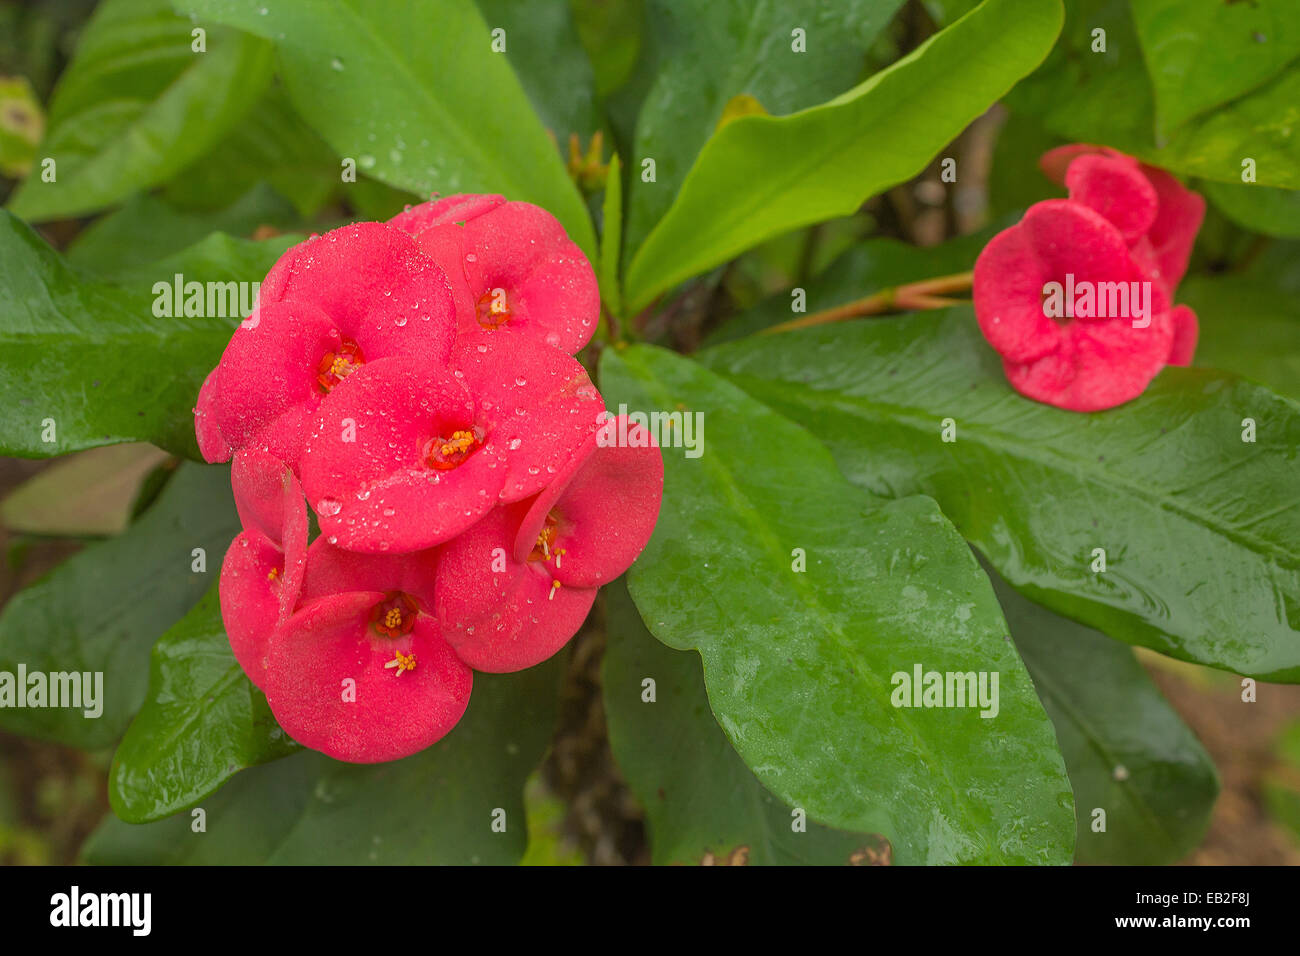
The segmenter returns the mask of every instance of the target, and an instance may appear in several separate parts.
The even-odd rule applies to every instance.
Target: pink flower
[[[980,254],[974,271],[974,307],[983,334],[1001,355],[1008,380],[1021,395],[1075,411],[1097,411],[1137,398],[1165,364],[1189,364],[1196,344],[1196,317],[1190,308],[1172,305],[1173,288],[1183,275],[1204,209],[1203,199],[1188,192],[1171,177],[1110,149],[1071,145],[1044,155],[1043,170],[1068,186],[1070,199],[1039,202],[1029,208],[1021,222],[994,237]]]
[[[496,510],[442,548],[436,591],[438,617],[446,637],[463,660],[479,671],[498,672],[520,670],[549,658],[576,633],[591,606],[597,588],[623,573],[641,552],[653,531],[662,494],[663,466],[660,453],[640,426],[626,424],[629,448],[612,445],[620,420],[609,421],[556,479],[535,497]]]
[[[426,748],[451,730],[466,710],[472,687],[472,673],[441,636],[432,612],[436,557],[433,551],[399,556],[357,554],[337,549],[320,537],[310,546],[301,609],[271,633],[266,652],[266,698],[278,722],[295,741],[340,760],[368,763],[397,759]]]
[[[594,431],[599,396],[582,367],[565,353],[526,339],[496,341],[501,337],[477,333],[464,337],[449,370],[405,358],[386,358],[368,364],[320,405],[301,464],[302,482],[319,518],[321,530],[343,548],[367,552],[420,550],[443,542],[471,526],[496,505],[540,492]]]
[[[455,195],[416,206],[394,217],[388,224],[415,236],[421,249],[445,270],[452,282],[460,331],[499,330],[529,337],[573,355],[580,351],[595,331],[600,309],[599,289],[592,267],[555,218],[538,206],[493,195]]]
[[[379,223],[360,223],[317,236],[287,250],[262,283],[257,307],[234,333],[218,365],[202,389],[196,411],[196,429],[206,460],[223,460],[224,451],[253,445],[268,451],[294,466],[301,455],[308,423],[324,398],[365,363],[399,354],[434,365],[445,365],[454,343],[455,321],[451,290],[445,274],[402,232]]]
[[[254,684],[262,688],[266,678],[265,645],[274,626],[292,613],[302,588],[307,553],[308,519],[302,491],[291,470],[268,453],[249,448],[236,454],[231,471],[235,504],[244,529],[232,542],[224,558],[219,585],[222,616],[234,656]]]

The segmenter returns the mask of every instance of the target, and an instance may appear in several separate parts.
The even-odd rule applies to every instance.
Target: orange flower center
[[[373,608],[370,614],[370,625],[378,635],[391,638],[401,637],[411,632],[415,624],[418,611],[418,607],[412,598],[401,592],[393,592]]]
[[[426,445],[424,459],[427,466],[435,470],[442,471],[450,470],[459,466],[482,445],[481,433],[476,429],[459,429],[453,431],[449,437],[436,436]]]
[[[355,341],[344,338],[337,350],[325,352],[317,366],[317,382],[323,392],[328,393],[365,362],[361,349]]]
[[[511,319],[512,315],[506,293],[503,288],[494,288],[486,291],[479,297],[476,307],[478,323],[485,328],[495,329],[506,323]]]

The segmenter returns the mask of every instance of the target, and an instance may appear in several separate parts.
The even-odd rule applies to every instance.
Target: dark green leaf
[[[594,252],[594,234],[584,204],[504,54],[493,52],[491,30],[470,0],[345,0],[325,5],[304,0],[181,0],[185,9],[275,40],[288,93],[299,112],[342,157],[355,159],[358,169],[396,187],[415,193],[491,192],[539,204],[555,215],[589,256]],[[506,51],[537,40],[526,35],[505,35]]]
[[[223,553],[239,529],[230,494],[228,467],[182,465],[152,507],[122,535],[90,546],[11,599],[0,616],[0,672],[15,673],[20,664],[30,673],[87,672],[102,674],[101,716],[84,717],[85,708],[0,709],[0,724],[5,730],[89,749],[107,745],[118,738],[145,697],[149,650],[156,639],[191,608],[218,577]],[[203,572],[196,572],[194,549],[203,549]]]
[[[1284,238],[1300,238],[1300,191],[1255,185],[1207,182],[1200,187],[1210,201],[1235,223],[1253,231]]]
[[[567,152],[569,136],[576,133],[584,146],[601,124],[600,115],[595,103],[595,80],[591,65],[579,39],[567,0],[537,0],[521,4],[515,0],[475,0],[488,27],[505,29],[508,40],[506,58],[513,68],[544,127],[552,133],[560,149]]]
[[[0,210],[0,453],[25,457],[46,457],[95,446],[143,440],[192,459],[198,456],[193,430],[193,408],[201,383],[218,360],[241,316],[155,317],[155,282],[172,286],[177,272],[190,282],[259,281],[294,237],[285,237],[264,243],[242,242],[218,234],[165,261],[118,274],[119,286],[81,278],[28,227],[9,213]]]
[[[80,36],[75,57],[62,76],[51,104],[47,137],[38,150],[38,162],[11,202],[12,211],[30,220],[45,220],[90,212],[165,181],[209,150],[239,122],[261,95],[271,77],[271,44],[246,35],[206,24],[206,52],[192,51],[194,23],[173,13],[168,0],[104,0]],[[54,158],[56,181],[43,181],[41,159]]]
[[[132,198],[120,209],[99,219],[79,234],[66,253],[67,262],[77,269],[91,273],[110,281],[118,280],[121,273],[146,267],[204,239],[215,231],[238,237],[250,237],[259,226],[268,225],[281,229],[294,228],[298,219],[291,204],[267,185],[255,186],[228,207],[210,212],[181,209],[156,195],[143,195]]]
[[[703,353],[700,360],[823,438],[850,480],[880,495],[928,494],[1010,582],[1029,597],[1115,637],[1188,660],[1275,680],[1300,680],[1300,553],[1300,478],[1295,465],[1300,441],[1300,405],[1221,372],[1167,368],[1138,400],[1102,413],[1079,415],[1019,397],[1006,383],[999,358],[983,340],[968,306],[942,314],[868,320],[747,340]],[[1243,442],[1243,420],[1255,422],[1256,442]],[[1096,548],[1105,549],[1106,572],[1093,572]],[[955,424],[955,442],[940,438],[946,418]]]
[[[1192,732],[1154,686],[1129,648],[1027,600],[995,576],[994,584],[1013,637],[1054,726],[1075,795],[1077,823],[1076,861],[1083,864],[1156,865],[1175,863],[1201,842],[1220,787],[1214,765]]]
[[[767,239],[804,225],[851,213],[867,198],[916,174],[974,118],[1043,60],[1061,27],[1062,13],[1057,0],[987,0],[978,9],[936,35],[904,59],[834,100],[789,116],[744,116],[725,125],[708,140],[670,209],[635,254],[626,271],[625,294],[632,311],[645,306],[659,293]]]
[[[697,364],[660,349],[638,346],[602,355],[601,384],[610,405],[701,413],[709,426],[701,456],[686,459],[681,448],[665,447],[664,503],[653,538],[629,575],[630,590],[651,632],[670,647],[700,651],[711,708],[739,755],[774,795],[831,827],[886,836],[899,863],[1068,862],[1072,851],[1073,825],[1069,787],[1051,728],[1009,638],[992,589],[965,543],[930,500],[919,496],[888,502],[854,487],[842,478],[825,448],[807,433]],[[910,708],[891,703],[916,670],[958,673],[998,675],[1000,707]]]
[[[626,778],[649,816],[652,857],[654,864],[698,864],[707,858],[729,860],[739,849],[748,864],[847,864],[857,855],[887,863],[888,849],[881,837],[840,831],[797,820],[794,811],[769,793],[735,752],[710,710],[698,654],[669,649],[649,635],[621,580],[605,589],[608,623],[608,643],[602,665],[602,682],[611,747]],[[655,701],[644,701],[646,678],[655,681]]]
[[[93,834],[82,854],[90,864],[514,864],[524,855],[527,840],[522,793],[524,782],[545,752],[554,726],[560,658],[547,663],[513,675],[476,675],[469,708],[459,724],[434,747],[399,761],[375,765],[345,764],[310,751],[241,772],[222,789],[201,802],[207,830],[196,833],[193,812],[146,825],[130,825],[111,817]],[[504,810],[506,832],[492,831],[493,814]]]
[[[234,658],[223,625],[215,583],[202,600],[153,646],[146,699],[116,751],[108,783],[109,802],[119,818],[135,824],[160,819],[208,796],[239,770],[286,756],[298,748],[274,720],[263,693],[252,685]]]
[[[1279,288],[1267,277],[1252,270],[1252,274],[1216,277],[1194,276],[1180,286],[1177,297],[1198,312],[1200,332],[1195,359],[1196,365],[1228,370],[1258,381],[1293,399],[1300,400],[1300,301],[1292,294]]]

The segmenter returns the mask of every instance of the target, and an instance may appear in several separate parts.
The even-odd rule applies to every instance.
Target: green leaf
[[[168,0],[105,0],[82,32],[74,58],[61,77],[50,108],[48,135],[36,155],[55,159],[55,182],[44,182],[40,161],[14,196],[9,208],[30,221],[64,218],[103,208],[132,194],[164,182],[216,145],[245,115],[268,85],[271,74],[271,44],[231,30],[208,28],[205,53],[192,51],[194,24],[172,13]]]
[[[82,853],[89,864],[265,864],[516,864],[524,854],[527,840],[522,792],[525,781],[544,753],[554,728],[560,657],[540,666],[512,675],[476,674],[469,707],[459,724],[438,744],[404,760],[374,765],[346,764],[309,751],[238,773],[225,787],[202,801],[207,830],[195,833],[192,814],[181,813],[160,822],[134,826],[109,817],[91,837]],[[493,815],[498,808],[505,813],[506,832],[493,832]]]
[[[771,113],[785,114],[812,107],[850,88],[861,79],[867,50],[901,4],[900,0],[652,0],[647,4],[644,51],[641,68],[649,85],[639,111],[630,155],[637,158],[628,193],[627,250],[635,250],[669,209],[697,155],[721,122],[727,104],[742,93]],[[646,158],[655,160],[655,181],[642,181],[639,162]],[[796,52],[795,28],[803,31],[804,52]]]
[[[8,731],[88,749],[105,746],[118,738],[145,697],[149,649],[155,640],[194,605],[218,576],[223,554],[240,527],[230,496],[228,467],[182,465],[155,503],[123,535],[89,546],[31,586],[14,595],[0,615],[0,672],[16,673],[20,663],[28,673],[87,672],[102,674],[101,714],[95,718],[83,715],[90,707],[0,708],[0,726]],[[203,549],[205,571],[196,573],[194,549]]]
[[[193,432],[193,406],[204,378],[215,365],[241,317],[155,317],[153,283],[172,284],[178,272],[189,282],[259,281],[294,237],[285,237],[264,243],[240,242],[218,234],[165,261],[118,273],[119,286],[82,278],[29,227],[9,213],[0,210],[0,453],[24,457],[46,457],[95,446],[145,440],[181,456],[199,457]]]
[[[1250,3],[1234,2],[1189,3],[1184,0],[1131,0],[1132,16],[1154,91],[1159,132],[1167,133],[1194,116],[1231,101],[1264,83],[1300,56],[1300,6],[1290,0],[1254,0]]]
[[[775,335],[718,347],[699,359],[826,441],[848,479],[878,494],[928,494],[1013,586],[1033,599],[1111,636],[1187,660],[1274,680],[1300,680],[1300,553],[1300,507],[1294,457],[1300,442],[1300,405],[1225,373],[1169,368],[1134,402],[1095,415],[1068,412],[1022,398],[1007,385],[999,358],[981,337],[969,306],[939,314],[869,320]],[[1245,418],[1256,422],[1256,443],[1242,442]],[[1106,572],[1093,572],[1096,548],[1105,549]],[[955,424],[955,442],[941,440],[944,420]]]
[[[326,5],[305,0],[181,0],[179,5],[195,13],[275,40],[287,93],[300,113],[342,157],[355,159],[358,169],[398,188],[417,193],[493,192],[538,204],[554,214],[589,256],[595,251],[594,233],[585,206],[505,56],[492,51],[490,29],[470,0],[344,0]],[[526,35],[506,35],[507,50],[535,41]]]
[[[169,458],[164,452],[145,444],[134,443],[86,450],[55,462],[26,481],[0,501],[0,518],[6,531],[41,535],[96,536],[116,534],[124,531],[131,516],[132,504],[147,475]]]
[[[1293,294],[1276,287],[1269,276],[1254,270],[1248,275],[1194,276],[1180,284],[1177,297],[1197,311],[1200,330],[1195,359],[1195,365],[1232,371],[1262,383],[1290,398],[1300,401],[1300,303]]]
[[[1013,637],[1054,726],[1074,792],[1077,809],[1076,863],[1095,865],[1161,865],[1175,863],[1198,845],[1206,830],[1219,788],[1215,766],[1197,739],[1149,679],[1130,648],[1028,601],[995,576],[994,585]],[[1095,831],[1097,809],[1104,811],[1104,830]]]
[[[735,752],[710,710],[698,654],[673,650],[656,641],[645,628],[622,580],[605,588],[609,638],[602,665],[602,683],[611,747],[624,776],[648,813],[653,864],[698,864],[706,859],[727,860],[739,850],[744,860],[753,865],[847,864],[857,855],[888,862],[889,850],[882,837],[834,830],[809,821],[803,831],[795,831],[796,813],[769,793]],[[644,701],[644,680],[654,680],[655,700]]]
[[[801,226],[852,213],[867,198],[915,175],[972,120],[1043,59],[1061,27],[1061,6],[1056,0],[988,0],[976,10],[936,35],[899,62],[834,100],[787,117],[746,116],[727,124],[707,142],[674,203],[632,259],[626,274],[625,295],[633,312],[647,305],[657,294],[767,239]]]
[[[1272,188],[1255,184],[1206,182],[1200,187],[1210,201],[1232,221],[1250,230],[1272,236],[1287,238],[1300,238],[1300,191]]]
[[[233,657],[222,621],[217,589],[215,583],[201,601],[155,643],[151,656],[149,686],[145,701],[115,753],[108,783],[109,802],[119,818],[135,824],[157,820],[207,797],[240,770],[289,755],[298,747],[276,723],[263,693],[253,686]]]
[[[1070,141],[1105,144],[1137,156],[1154,165],[1184,175],[1240,184],[1244,158],[1255,160],[1257,181],[1261,185],[1300,188],[1300,142],[1290,131],[1300,117],[1296,105],[1300,100],[1300,64],[1293,64],[1257,88],[1218,108],[1187,121],[1165,139],[1156,140],[1156,104],[1127,0],[1071,0],[1060,41],[1042,67],[1008,94],[1005,102],[1011,109],[1037,118],[1047,131]],[[1106,52],[1092,51],[1093,30],[1105,30]],[[1218,74],[1207,70],[1206,77],[1218,83]]]
[[[174,177],[165,187],[165,198],[176,205],[209,211],[231,206],[258,183],[266,182],[287,199],[304,219],[314,217],[333,195],[356,184],[343,182],[341,161],[330,146],[296,114],[282,85],[273,85],[235,129],[208,153]]]
[[[1262,788],[1270,816],[1290,833],[1293,840],[1300,844],[1300,721],[1292,720],[1283,729],[1275,745],[1275,765],[1270,768],[1264,778]]]
[[[566,150],[570,134],[577,134],[584,145],[602,125],[595,99],[595,79],[590,61],[580,42],[569,4],[563,0],[523,3],[512,0],[475,0],[488,29],[500,28],[506,30],[507,46],[505,57],[513,68],[544,127],[552,133],[559,148]]]
[[[709,439],[696,459],[666,446],[664,503],[653,538],[629,574],[629,588],[651,633],[673,648],[699,650],[712,711],[742,759],[775,796],[828,826],[887,837],[898,863],[1069,862],[1073,840],[1072,802],[1050,724],[1011,645],[992,590],[969,549],[930,500],[919,496],[888,502],[854,487],[842,478],[825,448],[810,435],[699,365],[661,349],[638,346],[602,355],[601,384],[609,403],[703,414]],[[1000,705],[995,716],[982,719],[979,708],[903,708],[891,703],[917,667],[927,672],[998,673]]]
[[[112,281],[128,270],[137,270],[169,257],[217,232],[239,237],[249,237],[259,226],[268,225],[285,230],[296,226],[298,219],[291,204],[266,184],[252,188],[228,207],[210,212],[183,209],[156,195],[141,195],[132,198],[121,208],[97,220],[79,234],[66,251],[67,262],[75,268]]]
[[[614,154],[610,159],[602,209],[602,227],[599,263],[599,281],[602,301],[607,311],[617,316],[622,316],[621,287],[619,276],[622,229],[622,168],[618,155]]]

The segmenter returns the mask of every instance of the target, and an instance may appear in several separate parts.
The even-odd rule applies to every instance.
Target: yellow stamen
[[[396,668],[396,676],[400,677],[402,673],[408,670],[414,670],[416,666],[416,661],[414,653],[406,654],[400,651],[395,651],[396,657],[384,665],[385,669]]]

